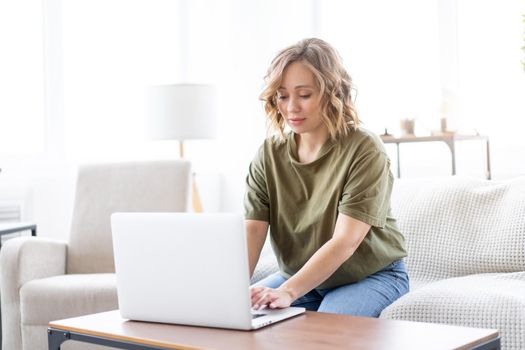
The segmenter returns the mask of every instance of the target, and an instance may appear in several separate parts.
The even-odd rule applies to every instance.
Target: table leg
[[[486,168],[487,166],[486,172],[486,176],[487,180],[491,180],[491,172],[490,155],[490,151],[489,140],[487,137],[486,142]]]
[[[455,148],[454,141],[443,141],[446,143],[450,150],[451,151],[452,175],[456,175],[456,163]]]
[[[165,350],[167,347],[160,347],[155,345],[151,345],[122,340],[118,339],[106,338],[94,335],[79,333],[79,332],[60,330],[61,329],[48,328],[48,350],[59,350],[62,343],[66,341],[82,342],[120,349],[133,350]]]
[[[400,166],[400,144],[398,143],[396,143],[397,149],[397,177],[399,178],[401,177]]]
[[[472,348],[472,350],[500,350],[501,348],[501,344],[500,339],[499,337],[495,339],[479,345]]]
[[[69,335],[67,332],[48,329],[48,349],[51,350],[60,350],[60,347],[63,342],[69,339]]]

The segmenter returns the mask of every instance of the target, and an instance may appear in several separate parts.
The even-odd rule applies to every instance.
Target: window
[[[44,107],[43,27],[42,0],[0,1],[0,150],[0,158],[38,155],[44,151],[45,126]]]

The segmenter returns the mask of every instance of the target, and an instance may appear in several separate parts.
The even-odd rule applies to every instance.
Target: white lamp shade
[[[146,124],[149,138],[157,140],[177,140],[204,139],[213,138],[215,135],[216,95],[216,90],[213,85],[191,84],[173,84],[171,85],[161,85],[148,87],[146,91]]]

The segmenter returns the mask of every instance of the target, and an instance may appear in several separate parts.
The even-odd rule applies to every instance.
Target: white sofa
[[[406,261],[410,279],[411,291],[383,311],[381,318],[396,319],[498,329],[501,335],[502,349],[512,350],[525,349],[525,177],[500,182],[455,176],[451,177],[396,180],[392,197],[392,210],[406,239],[408,254]],[[276,270],[276,263],[269,247],[265,247],[254,277],[255,281]]]

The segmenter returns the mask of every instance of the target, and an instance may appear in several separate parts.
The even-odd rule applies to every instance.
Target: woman
[[[390,213],[390,197],[393,181],[389,161],[379,137],[359,127],[359,121],[352,100],[352,83],[336,51],[327,43],[319,39],[306,39],[281,51],[272,62],[265,79],[266,85],[261,95],[271,127],[277,131],[277,136],[267,138],[250,165],[245,200],[245,211],[250,270],[252,276],[269,228],[271,233],[271,242],[281,271],[262,280],[250,289],[253,309],[303,306],[310,310],[362,316],[378,317],[383,309],[408,291],[408,278],[402,258],[406,256],[403,237]]]

